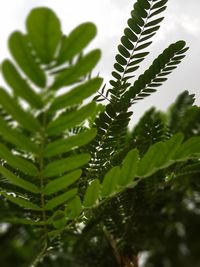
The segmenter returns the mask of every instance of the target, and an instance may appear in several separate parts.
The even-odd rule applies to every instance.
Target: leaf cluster
[[[133,114],[132,109],[137,102],[157,91],[182,60],[188,48],[182,40],[172,44],[157,57],[146,71],[136,78],[136,74],[142,62],[149,53],[146,49],[151,45],[153,37],[160,27],[168,0],[137,0],[134,6],[120,42],[109,87],[103,84],[103,78],[91,74],[101,56],[100,49],[95,49],[89,52],[84,51],[96,34],[96,27],[90,22],[83,23],[67,35],[63,34],[59,19],[53,11],[47,8],[36,8],[31,11],[26,20],[26,32],[15,31],[11,35],[8,43],[12,58],[2,61],[1,72],[7,86],[0,88],[0,181],[1,227],[8,227],[0,233],[1,244],[6,247],[6,254],[1,256],[1,261],[4,266],[13,266],[13,261],[20,266],[101,266],[138,266],[138,255],[144,251],[148,252],[147,266],[172,266],[199,266],[198,251],[199,247],[194,233],[199,226],[199,183],[197,178],[199,174],[200,144],[200,108],[194,105],[194,96],[185,90],[165,114],[152,108],[145,113],[134,129],[130,130],[129,123]],[[91,103],[87,99],[96,93]],[[192,219],[192,231],[189,230]],[[107,103],[97,104],[103,100]]]

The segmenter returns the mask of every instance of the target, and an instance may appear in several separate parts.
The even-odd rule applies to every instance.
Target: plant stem
[[[137,256],[133,256],[132,259],[131,259],[127,257],[122,258],[123,263],[122,266],[125,267],[139,267],[138,256],[136,255]]]
[[[107,231],[106,227],[102,225],[102,229],[105,236],[108,242],[112,249],[113,253],[114,256],[118,264],[118,266],[122,267],[122,263],[121,256],[117,248],[115,240],[113,236],[114,235],[112,235]]]
[[[40,175],[39,176],[40,182],[41,198],[42,216],[44,223],[44,228],[45,240],[48,241],[48,237],[47,220],[45,208],[45,197],[43,192],[44,188],[44,178],[43,174],[44,166],[44,157],[43,152],[44,154],[45,140],[45,132],[46,120],[45,115],[44,113],[42,120],[42,129],[40,139],[41,137],[41,148],[39,160]]]
[[[41,250],[37,256],[31,264],[30,267],[36,267],[44,256],[46,252],[47,248],[47,244],[45,241],[45,243]]]

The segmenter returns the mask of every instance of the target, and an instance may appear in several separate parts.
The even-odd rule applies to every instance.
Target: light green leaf
[[[18,131],[9,127],[5,121],[0,117],[0,135],[7,141],[15,145],[19,148],[28,151],[26,152],[31,152],[35,154],[37,154],[39,150],[39,148],[33,143],[35,142],[31,142],[29,138],[28,138],[22,133],[21,133]]]
[[[66,224],[67,220],[66,221],[66,217],[63,211],[59,210],[57,210],[50,219],[49,221],[52,221],[52,223],[55,228],[60,230],[63,229]]]
[[[56,119],[49,124],[47,128],[47,131],[49,135],[59,134],[63,131],[72,127],[74,127],[78,125],[84,121],[86,119],[91,116],[95,112],[96,106],[95,102],[92,102],[85,106],[84,106],[78,110],[74,111],[71,112],[65,115],[62,115],[62,114]]]
[[[159,162],[160,156],[164,148],[164,146],[163,142],[159,142],[151,146],[150,147],[139,163],[137,172],[137,176],[142,176],[142,177],[150,175],[150,173],[152,173],[157,169],[156,166],[158,160]]]
[[[30,39],[33,46],[42,62],[46,63],[50,63],[54,58],[55,53],[59,43],[61,40],[61,34],[62,36],[60,22],[59,20],[53,11],[48,8],[44,7],[41,8],[36,8],[31,11],[26,21],[26,25],[29,39]]]
[[[9,47],[12,54],[17,63],[23,71],[31,80],[34,83],[38,86],[44,88],[46,83],[46,79],[45,75],[43,71],[35,61],[34,57],[31,54],[31,49],[26,36],[19,32],[15,32],[10,36],[9,43]]]
[[[13,90],[14,94],[21,97],[26,101],[33,107],[38,109],[43,107],[43,104],[40,98],[29,85],[25,79],[23,79],[11,61],[7,60],[5,60],[2,64],[2,72],[5,79],[8,84]]]
[[[165,142],[163,144],[163,149],[160,154],[160,156],[157,161],[155,165],[158,168],[165,166],[167,166],[169,164],[177,150],[178,150],[184,138],[182,133],[178,133]]]
[[[66,202],[72,198],[76,195],[78,191],[76,187],[75,189],[73,189],[65,193],[53,198],[54,199],[49,200],[45,206],[45,210],[51,210],[60,205]]]
[[[173,157],[173,159],[177,160],[182,159],[186,160],[187,159],[195,157],[200,157],[200,137],[198,136],[196,136],[191,138],[181,145],[177,152],[176,153]]]
[[[26,174],[30,175],[31,176],[37,176],[38,172],[38,171],[34,164],[27,160],[20,157],[16,155],[14,155],[2,144],[0,144],[0,158],[5,160],[8,164],[14,168],[18,169]]]
[[[97,132],[97,130],[93,128],[92,129],[85,131],[73,136],[71,136],[66,139],[60,139],[49,144],[44,151],[44,156],[47,157],[54,156],[68,151],[82,146],[90,142],[96,136]]]
[[[93,78],[85,83],[74,88],[68,92],[56,98],[54,102],[52,104],[50,108],[50,111],[56,111],[60,109],[65,108],[68,106],[70,106],[82,103],[82,101],[90,96],[97,91],[100,87],[103,81],[103,79],[101,78]]]
[[[35,185],[25,180],[18,177],[11,172],[9,170],[2,166],[0,166],[0,173],[2,174],[3,178],[5,178],[12,184],[20,187],[30,192],[35,193],[36,193],[36,194],[40,192],[39,188]]]
[[[62,173],[76,169],[86,164],[90,159],[90,154],[89,154],[86,153],[82,154],[71,156],[70,157],[54,161],[50,163],[45,167],[44,172],[44,176],[46,177],[50,177],[58,175],[61,175]]]
[[[19,197],[14,197],[11,195],[6,194],[8,193],[1,192],[0,194],[1,194],[7,199],[15,204],[16,204],[21,207],[32,210],[41,211],[41,208],[37,205],[33,203],[29,200]]]
[[[148,176],[152,174],[159,169],[170,165],[174,162],[173,157],[176,152],[180,146],[183,139],[183,135],[180,133],[175,135],[167,141],[165,142],[159,142],[151,146],[150,147],[139,163],[137,174],[139,176],[144,176],[142,177]]]
[[[2,106],[7,112],[10,115],[17,121],[25,128],[30,131],[35,132],[40,130],[40,125],[38,121],[29,113],[24,111],[16,102],[6,91],[5,89],[1,88],[0,89],[0,103]]]
[[[100,186],[100,181],[98,179],[94,179],[89,185],[87,188],[86,192],[84,196],[83,205],[85,207],[90,207],[94,205],[95,205],[96,202],[99,196]]]
[[[77,54],[81,52],[91,41],[95,36],[96,34],[96,27],[93,23],[87,22],[80,25],[73,30],[69,35],[69,36],[64,38],[59,55],[57,60],[59,65],[60,64],[69,61]]]
[[[136,175],[137,168],[139,159],[139,153],[137,149],[134,149],[129,152],[128,153],[122,163],[121,172],[119,181],[119,185],[120,185],[124,186],[129,184],[129,183],[133,181]]]
[[[82,205],[81,200],[79,196],[75,196],[67,205],[67,207],[65,211],[66,217],[71,220],[72,220],[78,217],[80,214],[82,210]]]
[[[47,184],[44,189],[44,194],[49,195],[59,191],[65,189],[69,186],[71,185],[79,179],[81,175],[82,171],[80,170],[76,170],[76,171],[69,173],[59,178],[55,179]]]
[[[47,222],[41,221],[31,220],[30,218],[28,219],[15,217],[11,216],[12,217],[4,217],[4,222],[7,222],[13,224],[31,225],[35,225],[39,226],[47,224]]]
[[[85,76],[89,73],[91,72],[98,62],[100,58],[101,54],[100,50],[98,49],[97,49],[90,52],[84,56],[73,66],[63,70],[58,74],[55,80],[55,82],[52,86],[52,89],[57,90],[55,89],[59,89],[62,87],[78,82],[81,78]]]
[[[102,197],[106,197],[110,195],[115,192],[117,186],[119,182],[120,176],[120,168],[119,166],[115,166],[109,171],[108,171],[104,177],[102,185],[102,189],[101,193]]]

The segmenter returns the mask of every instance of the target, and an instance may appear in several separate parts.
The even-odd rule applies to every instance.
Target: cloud
[[[98,26],[98,35],[90,47],[100,47],[103,52],[102,60],[97,69],[105,77],[109,80],[118,44],[133,6],[136,1],[132,0],[103,0],[99,1],[89,0],[74,0],[70,1],[62,0],[19,0],[15,1],[11,0],[7,0],[0,4],[0,34],[1,38],[0,47],[0,58],[1,62],[7,55],[7,40],[9,33],[16,29],[23,29],[24,21],[26,16],[33,7],[38,6],[47,6],[53,9],[61,19],[63,27],[63,31],[67,33],[80,23],[86,21],[92,21]],[[161,26],[161,28],[155,37],[153,45],[150,49],[151,53],[144,64],[144,68],[139,69],[141,72],[147,68],[156,56],[160,53],[171,43],[177,40],[182,39],[186,40],[190,48],[186,58],[174,73],[169,77],[169,81],[158,92],[148,99],[143,102],[144,104],[137,106],[140,113],[154,104],[160,108],[165,108],[176,98],[177,94],[186,89],[197,95],[197,103],[200,104],[200,95],[199,91],[200,79],[199,71],[200,67],[200,54],[199,50],[200,44],[200,20],[199,15],[200,5],[200,1],[194,0],[187,1],[179,0],[169,0],[167,9],[164,15],[165,19]]]
[[[180,16],[179,20],[178,20],[180,24],[185,30],[187,32],[197,37],[198,38],[200,38],[199,36],[200,32],[200,19],[198,18],[194,18],[193,20],[193,17],[188,15],[187,15],[184,14]]]

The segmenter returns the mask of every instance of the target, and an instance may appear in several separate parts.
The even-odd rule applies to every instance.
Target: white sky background
[[[6,0],[1,0],[0,5],[0,61],[8,56],[7,45],[7,41],[9,34],[16,29],[24,30],[24,22],[27,15],[32,8],[38,6],[47,6],[53,9],[61,20],[64,32],[66,34],[79,24],[86,21],[91,21],[95,23],[98,29],[98,35],[90,47],[99,47],[102,51],[102,59],[96,70],[107,82],[111,78],[110,74],[112,70],[115,55],[117,51],[117,46],[121,37],[131,10],[135,0],[102,0],[100,1],[90,0]],[[187,54],[187,56],[174,72],[170,75],[168,81],[153,94],[149,97],[134,106],[135,115],[133,125],[143,113],[153,105],[160,109],[165,110],[175,99],[178,94],[185,90],[188,90],[196,95],[196,104],[200,105],[200,15],[199,17],[200,4],[200,0],[169,0],[168,4],[168,8],[165,12],[165,19],[160,28],[149,50],[151,53],[146,59],[139,71],[140,74],[150,65],[154,58],[166,48],[171,43],[181,39],[185,40],[190,48]]]

